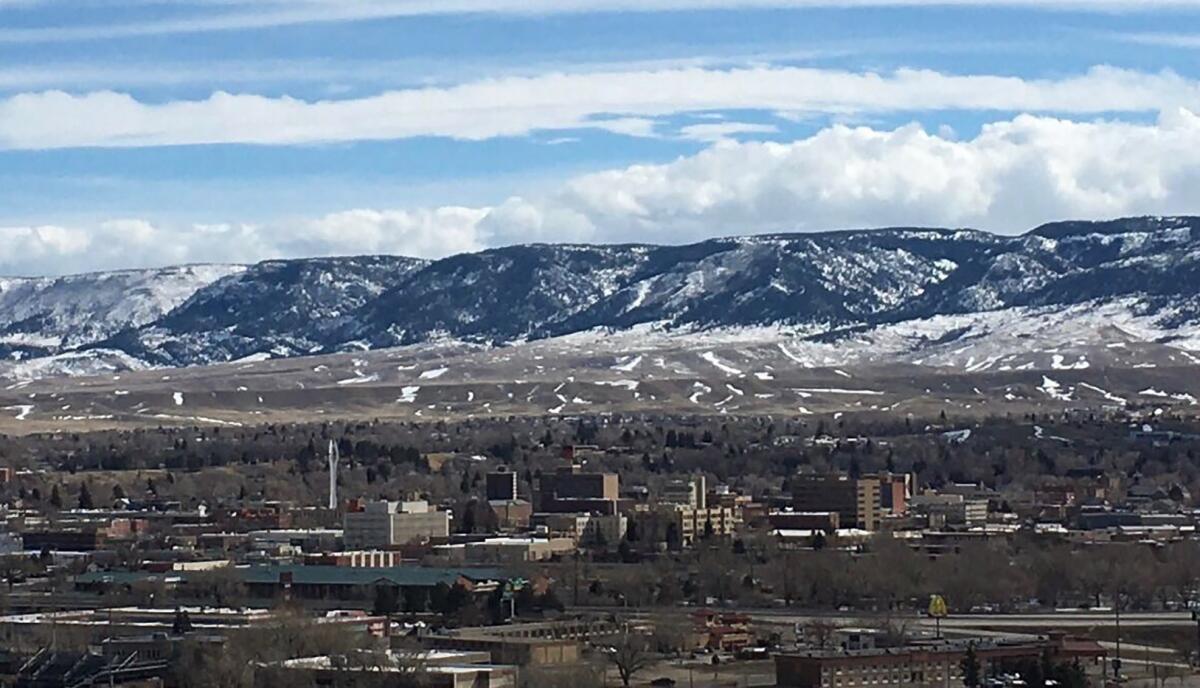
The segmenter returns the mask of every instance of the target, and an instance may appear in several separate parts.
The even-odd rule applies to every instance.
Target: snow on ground
[[[184,394],[178,391],[173,393],[173,401],[176,406],[182,406],[184,403]]]
[[[1074,363],[1066,363],[1064,355],[1058,354],[1052,355],[1051,368],[1055,370],[1081,370],[1089,368],[1090,364],[1085,355],[1080,354]]]
[[[810,395],[815,394],[859,395],[874,396],[882,396],[884,392],[875,390],[863,389],[820,388],[794,388],[793,391]]]
[[[592,384],[599,386],[606,386],[611,387],[624,388],[632,392],[638,389],[640,382],[635,380],[620,379],[622,380],[602,381],[596,381]]]
[[[1153,388],[1149,388],[1138,393],[1142,396],[1161,398],[1167,398],[1195,405],[1199,402],[1196,397],[1187,393],[1169,393]]]
[[[241,427],[244,425],[238,422],[200,416],[182,416],[161,413],[150,416],[157,419],[191,422],[197,422],[236,427]]]
[[[742,371],[721,360],[715,353],[708,351],[700,354],[700,357],[726,374],[736,376],[742,376]]]
[[[361,375],[357,377],[341,380],[336,383],[340,386],[364,384],[380,381],[380,376],[377,374],[373,374],[369,375]]]
[[[1048,377],[1043,376],[1042,384],[1037,388],[1051,398],[1062,401],[1070,401],[1072,398],[1072,391],[1063,392],[1062,384]]]
[[[1099,387],[1082,381],[1078,386],[1096,392],[1108,400],[1121,405],[1125,405],[1129,402],[1125,399]]]
[[[234,364],[241,364],[261,362],[269,360],[272,358],[272,354],[268,352],[259,352],[231,361]]]
[[[812,364],[810,361],[795,354],[788,349],[782,341],[776,346],[785,357],[801,366],[808,367]]]
[[[404,386],[401,391],[401,396],[397,401],[397,403],[405,403],[410,404],[416,402],[417,395],[421,388],[418,386]]]
[[[436,369],[428,370],[423,372],[419,375],[419,379],[424,380],[434,380],[439,378],[446,374],[450,369],[446,367],[442,367]]]
[[[972,434],[972,429],[966,429],[954,431],[950,431],[942,433],[943,438],[952,443],[960,444],[968,440]]]
[[[610,368],[620,372],[631,372],[639,366],[642,362],[644,357],[641,355],[633,357],[628,357],[628,360],[618,359],[618,363]]]
[[[15,418],[16,420],[21,421],[26,420],[35,408],[35,405],[15,405],[4,407],[8,410],[17,411]]]

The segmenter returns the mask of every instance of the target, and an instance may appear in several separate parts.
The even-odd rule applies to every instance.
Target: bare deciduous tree
[[[644,634],[630,629],[627,624],[613,640],[613,644],[608,647],[604,648],[604,655],[608,662],[615,667],[624,686],[629,686],[634,676],[650,666],[654,660],[649,648],[648,640]]]

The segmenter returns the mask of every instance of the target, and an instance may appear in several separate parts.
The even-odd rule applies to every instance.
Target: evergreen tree
[[[497,586],[489,595],[487,601],[487,608],[490,619],[493,625],[498,625],[504,623],[507,613],[507,606],[505,603],[503,586]]]
[[[628,524],[624,539],[629,542],[637,542],[639,539],[639,527],[636,520],[631,519]]]
[[[814,536],[812,542],[812,550],[819,551],[824,549],[827,545],[827,537],[823,531],[818,531]]]
[[[78,501],[79,509],[93,509],[94,505],[91,493],[87,482],[82,483]]]
[[[373,614],[378,615],[390,615],[399,612],[399,594],[397,588],[385,585],[380,585],[375,588],[375,597],[373,605]]]
[[[449,607],[450,586],[443,582],[440,582],[430,590],[429,599],[429,609],[435,613],[444,615],[454,611]]]
[[[51,506],[56,509],[62,509],[63,503],[60,491],[58,485],[53,485],[49,501]]]
[[[674,522],[670,522],[666,528],[665,539],[668,549],[676,552],[682,545],[681,537],[680,535],[678,526]]]
[[[968,645],[966,653],[961,661],[960,666],[963,677],[963,684],[968,688],[977,688],[980,684],[980,680],[981,668],[974,642]]]
[[[860,462],[857,456],[851,457],[848,474],[851,480],[857,480],[861,478],[862,474],[862,470]]]
[[[189,616],[186,610],[176,609],[172,630],[175,635],[183,635],[193,630],[193,626]]]

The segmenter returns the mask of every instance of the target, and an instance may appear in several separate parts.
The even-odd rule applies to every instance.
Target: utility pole
[[[579,559],[580,555],[577,548],[573,555],[573,606],[578,607],[579,603]]]
[[[1191,617],[1197,626],[1197,648],[1196,661],[1200,663],[1200,611],[1193,607],[1191,611]]]
[[[1122,663],[1121,656],[1120,612],[1121,600],[1119,591],[1114,596],[1115,628],[1116,637],[1115,646],[1115,657],[1112,662],[1113,670],[1113,677],[1115,681],[1120,681],[1120,672]]]

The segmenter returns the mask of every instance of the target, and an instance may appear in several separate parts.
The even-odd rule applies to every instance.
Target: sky
[[[1048,221],[1200,212],[1200,0],[0,0],[0,276],[35,276],[204,262],[248,263],[271,258],[388,253],[430,258],[527,242],[690,242],[716,236],[894,226],[968,227],[1015,235]]]

